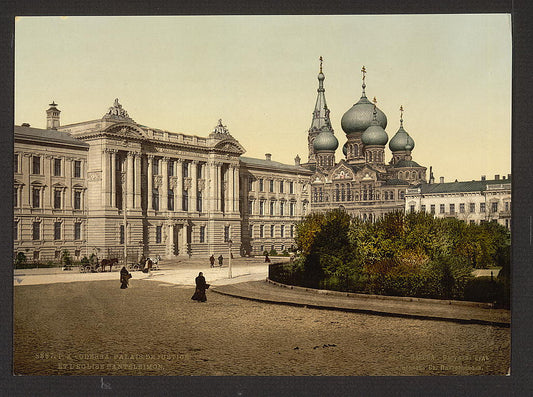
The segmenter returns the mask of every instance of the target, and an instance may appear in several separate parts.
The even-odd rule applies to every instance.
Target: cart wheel
[[[85,270],[85,266],[81,266],[80,265],[79,270],[81,273],[85,273],[86,269]]]
[[[102,272],[102,266],[98,266],[96,269],[96,272],[100,272],[98,273]]]

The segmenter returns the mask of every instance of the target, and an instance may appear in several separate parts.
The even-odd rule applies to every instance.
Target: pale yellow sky
[[[209,134],[220,117],[231,133],[247,150],[246,156],[264,158],[264,153],[272,153],[272,159],[291,164],[296,154],[307,161],[307,135],[317,94],[319,57],[324,57],[325,93],[339,147],[336,160],[343,158],[341,149],[346,139],[340,125],[340,118],[361,96],[361,66],[367,67],[367,97],[377,97],[379,106],[388,117],[387,133],[391,139],[399,127],[399,106],[404,106],[404,127],[416,142],[412,158],[425,167],[433,166],[435,177],[444,176],[446,181],[477,179],[482,175],[510,174],[511,104],[511,17],[506,14],[482,15],[299,16],[113,17],[21,17],[15,23],[15,125],[27,122],[36,127],[45,128],[45,111],[52,100],[59,104],[62,125],[100,118],[117,97],[134,121],[147,126],[202,136]]]

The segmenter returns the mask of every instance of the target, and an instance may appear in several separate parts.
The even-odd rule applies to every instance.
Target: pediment
[[[232,139],[226,139],[216,143],[218,144],[213,147],[218,151],[222,151],[231,153],[241,155],[246,152],[245,151],[245,150],[236,140]]]
[[[334,180],[350,180],[354,179],[355,174],[354,176],[353,170],[346,165],[341,163],[331,172],[332,178]]]
[[[125,123],[120,123],[112,125],[104,130],[104,132],[123,138],[127,137],[128,138],[133,138],[142,139],[147,138],[143,132],[140,128],[136,127],[133,125]]]

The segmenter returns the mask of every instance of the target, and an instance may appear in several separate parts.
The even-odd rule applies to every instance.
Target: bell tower
[[[60,115],[61,111],[57,109],[57,104],[53,101],[50,105],[49,103],[50,108],[46,111],[47,119],[47,124],[46,128],[48,129],[57,130],[60,125]]]

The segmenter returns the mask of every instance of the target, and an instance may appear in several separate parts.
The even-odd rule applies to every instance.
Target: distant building
[[[443,177],[440,183],[421,184],[420,186],[408,189],[405,198],[405,212],[419,211],[433,214],[437,217],[453,217],[469,223],[478,224],[482,222],[495,221],[509,229],[511,228],[511,174],[506,177],[497,175],[493,180],[488,180],[484,177],[477,181],[444,183]]]

